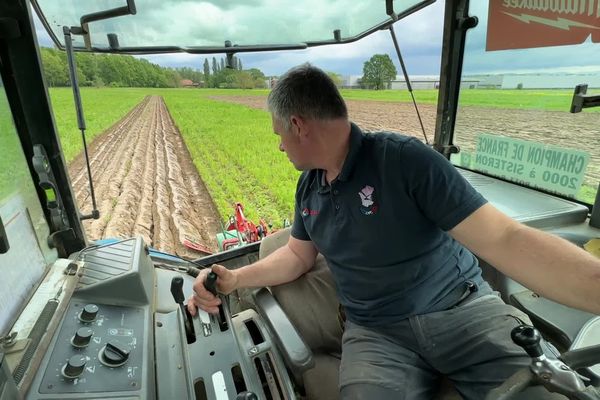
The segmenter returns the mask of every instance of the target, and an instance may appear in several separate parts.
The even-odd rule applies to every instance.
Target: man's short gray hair
[[[290,116],[296,115],[306,119],[321,120],[344,118],[348,117],[346,105],[332,79],[322,70],[306,63],[289,70],[279,79],[267,98],[268,108],[275,118],[282,122],[286,130],[290,130]]]

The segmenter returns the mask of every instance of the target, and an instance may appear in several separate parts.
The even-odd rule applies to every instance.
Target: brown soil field
[[[404,133],[410,135],[415,136],[423,140],[423,134],[414,106],[406,103],[395,103],[380,101],[368,101],[346,100],[350,120],[357,124],[365,131],[378,131],[385,130]],[[266,98],[259,96],[214,96],[213,99],[241,104],[260,109],[266,109]],[[428,139],[432,142],[435,127],[436,107],[429,105],[420,105],[419,111]]]
[[[482,133],[488,133],[537,142],[540,138],[540,134],[544,134],[544,142],[567,148],[588,152],[590,156],[586,177],[587,183],[595,187],[600,180],[600,114],[585,112],[575,114],[559,111],[528,110],[475,107],[460,107],[457,118],[455,141],[463,150],[473,151],[477,136]],[[422,130],[413,104],[378,101],[369,101],[347,100],[349,118],[364,130],[369,131],[387,130],[414,136],[424,141]],[[433,142],[437,106],[429,105],[417,105],[429,141]],[[266,98],[258,96],[219,96],[218,99],[262,109],[266,109]]]
[[[119,238],[141,235],[146,243],[159,250],[193,258],[202,255],[187,248],[182,244],[186,238],[217,251],[216,232],[220,230],[220,222],[216,208],[190,157],[179,131],[175,126],[161,97],[148,96],[121,120],[94,140],[88,148],[97,204],[100,214],[99,220],[84,220],[84,226],[88,239]],[[91,200],[84,156],[80,154],[68,167],[77,201],[82,212],[89,213],[91,209]]]

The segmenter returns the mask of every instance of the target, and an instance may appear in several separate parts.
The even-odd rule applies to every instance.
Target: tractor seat
[[[332,400],[339,399],[339,369],[341,354],[341,342],[343,331],[343,324],[339,316],[339,304],[332,275],[323,256],[319,254],[312,269],[304,275],[292,282],[270,288],[271,293],[297,332],[312,352],[313,368],[307,369],[303,351],[299,351],[303,356],[297,358],[296,362],[288,366],[296,377],[296,382],[303,386],[308,400]],[[289,228],[265,237],[261,242],[259,257],[263,258],[287,243],[290,233]],[[443,378],[436,400],[456,400],[461,398],[448,380]],[[257,302],[258,311],[265,314],[261,307]],[[264,295],[265,288],[258,291]]]
[[[570,350],[574,350],[597,345],[599,344],[600,330],[600,317],[595,317],[586,322],[571,345]],[[600,384],[600,363],[584,369],[585,371],[577,370],[581,373],[589,378],[594,379],[593,384],[597,385]]]
[[[339,307],[334,284],[329,268],[323,256],[319,254],[312,269],[304,275],[294,281],[270,288],[271,292],[289,319],[313,354],[314,367],[301,373],[300,383],[304,386],[307,399],[329,399],[334,400],[339,398],[338,379],[338,373],[341,354],[341,339],[343,331],[338,315]],[[287,243],[291,230],[287,228],[266,237],[261,241],[259,257],[263,258]]]

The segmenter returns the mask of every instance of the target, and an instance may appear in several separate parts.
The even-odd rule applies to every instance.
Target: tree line
[[[255,68],[243,70],[242,62],[240,58],[233,56],[227,66],[226,58],[221,58],[218,62],[216,57],[212,57],[212,61],[205,59],[203,65],[203,70],[205,87],[220,88],[240,88],[244,89],[257,88],[265,88],[267,77],[259,69]]]
[[[96,54],[92,53],[75,53],[79,86],[142,87],[181,87],[183,80],[189,80],[199,86],[215,88],[239,88],[246,89],[266,87],[267,77],[257,68],[244,70],[241,59],[235,56],[229,59],[212,57],[204,59],[202,71],[189,67],[177,68],[162,67],[142,58],[138,58],[128,55]],[[358,83],[362,88],[379,90],[388,89],[397,72],[391,58],[386,54],[376,54],[363,64],[363,75]],[[70,86],[69,76],[65,51],[48,48],[41,48],[41,53],[45,76],[49,86]],[[338,86],[342,85],[342,76],[333,72],[327,72]]]
[[[128,55],[99,54],[79,52],[75,54],[79,86],[112,87],[181,87],[183,80],[190,80],[195,84],[207,87],[230,88],[248,88],[265,87],[266,76],[258,69],[242,70],[242,60],[234,56],[231,68],[227,68],[223,58],[218,62],[213,56],[212,61],[212,70],[209,66],[208,58],[204,60],[204,71],[188,67],[178,68],[161,67],[142,58],[138,58]],[[49,48],[41,48],[41,55],[45,77],[48,85],[53,87],[70,86],[69,75],[65,51]]]

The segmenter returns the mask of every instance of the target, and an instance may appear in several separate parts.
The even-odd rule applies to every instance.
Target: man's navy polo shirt
[[[376,326],[397,322],[410,316],[447,309],[456,303],[467,280],[482,283],[481,272],[476,258],[446,232],[487,202],[444,157],[414,138],[392,133],[365,134],[352,123],[349,151],[339,176],[328,186],[322,169],[303,172],[298,183],[292,236],[301,240],[311,240],[326,259],[334,276],[340,301],[350,321],[367,326]]]

